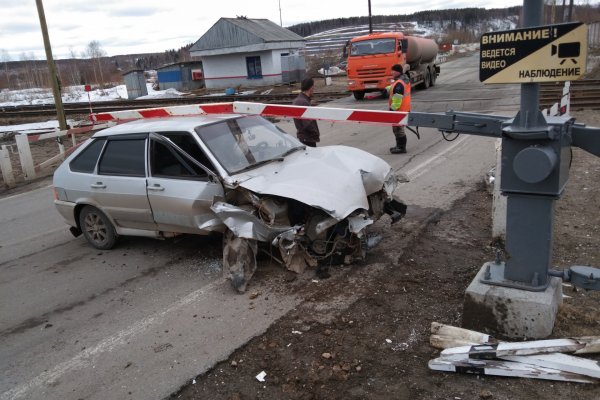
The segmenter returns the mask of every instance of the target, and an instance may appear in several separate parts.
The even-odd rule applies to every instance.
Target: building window
[[[246,57],[247,70],[248,74],[248,79],[261,79],[262,77],[262,70],[261,65],[260,56],[255,56],[251,57]]]

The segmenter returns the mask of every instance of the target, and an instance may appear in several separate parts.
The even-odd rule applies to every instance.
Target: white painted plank
[[[505,356],[500,358],[505,360],[533,365],[565,371],[600,379],[600,362],[592,360],[560,353],[554,353],[552,354],[545,354],[522,356]]]
[[[429,361],[428,365],[430,369],[439,371],[501,376],[561,381],[585,383],[597,383],[596,379],[568,372],[521,363],[501,360],[477,360],[473,359],[457,360],[449,360],[441,358],[437,358]]]
[[[556,339],[520,342],[506,342],[490,345],[481,345],[457,347],[446,349],[442,351],[442,356],[458,355],[462,354],[470,358],[483,358],[490,359],[504,356],[557,353],[573,353],[578,354],[596,352],[600,349],[600,338],[595,337]]]

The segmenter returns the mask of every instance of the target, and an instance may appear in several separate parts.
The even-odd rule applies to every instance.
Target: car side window
[[[155,177],[165,177],[177,179],[200,179],[204,180],[208,179],[208,174],[200,167],[192,162],[174,148],[156,140],[151,140],[150,151],[150,167],[151,175]]]
[[[105,149],[100,161],[98,170],[99,174],[133,176],[145,177],[145,138],[119,138],[113,140],[109,139],[105,147]]]
[[[201,148],[196,141],[196,139],[188,132],[157,132],[161,135],[166,137],[172,141],[172,142],[197,161],[213,172],[216,172],[216,170],[209,159]]]
[[[92,173],[94,172],[99,156],[104,146],[105,142],[105,138],[97,138],[99,139],[94,139],[92,143],[85,148],[77,157],[73,159],[69,165],[71,170],[75,172]]]

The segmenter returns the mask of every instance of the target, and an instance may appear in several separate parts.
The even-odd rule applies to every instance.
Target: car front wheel
[[[112,224],[108,218],[99,210],[92,206],[85,206],[81,211],[79,219],[81,231],[88,242],[97,249],[106,250],[113,248],[116,243],[118,237]]]

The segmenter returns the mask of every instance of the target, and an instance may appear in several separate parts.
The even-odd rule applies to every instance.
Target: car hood
[[[322,209],[330,215],[341,220],[357,209],[370,209],[367,196],[382,189],[385,180],[391,169],[385,161],[367,152],[347,146],[328,146],[317,148],[311,148],[288,155],[283,161],[276,161],[231,177],[240,186],[261,195],[274,195],[294,199],[310,206]]]

